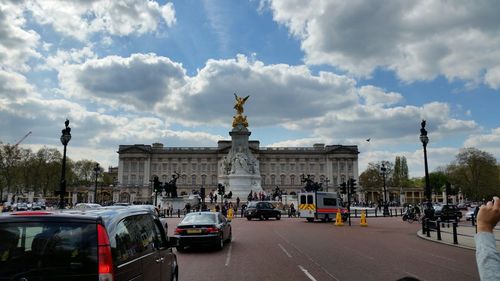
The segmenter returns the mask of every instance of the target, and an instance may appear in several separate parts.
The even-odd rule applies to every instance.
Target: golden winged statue
[[[237,126],[237,125],[241,125],[245,127],[248,127],[248,123],[246,119],[246,116],[243,115],[244,110],[243,106],[248,98],[249,98],[249,95],[243,98],[244,97],[238,97],[235,92],[234,94],[236,101],[234,107],[237,113],[233,118],[233,128]]]

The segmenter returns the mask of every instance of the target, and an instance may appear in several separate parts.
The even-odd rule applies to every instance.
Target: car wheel
[[[279,212],[276,216],[276,220],[280,220],[281,219],[281,215]]]
[[[250,221],[252,218],[250,217],[245,217],[248,218],[246,219]]]
[[[217,242],[216,247],[218,250],[222,250],[224,246],[224,240],[223,235],[221,232],[219,235],[219,238]]]
[[[173,281],[178,281],[178,268],[177,264],[176,259],[174,259],[175,263],[176,264],[173,264],[172,274],[170,280]]]
[[[313,222],[314,220],[314,218],[307,218],[308,223],[309,222]]]
[[[261,214],[259,217],[260,220],[264,220],[265,219],[264,215]]]

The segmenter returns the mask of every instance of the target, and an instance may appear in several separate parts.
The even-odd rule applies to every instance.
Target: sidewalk
[[[430,233],[430,237],[427,237],[426,233],[422,233],[422,228],[416,233],[420,238],[432,241],[449,245],[468,249],[475,250],[474,234],[476,234],[475,227],[468,225],[457,225],[457,240],[458,244],[454,244],[453,235],[453,228],[451,224],[449,228],[445,223],[445,227],[441,227],[441,241],[437,240],[437,232],[435,229],[431,229]],[[497,250],[500,250],[500,226],[498,226],[494,229],[494,233],[496,241]]]

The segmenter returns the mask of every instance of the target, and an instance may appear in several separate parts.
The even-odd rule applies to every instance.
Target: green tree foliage
[[[443,192],[444,191],[444,187],[447,181],[448,181],[448,177],[445,172],[441,171],[437,171],[429,173],[429,181],[431,189],[432,190],[437,193]]]
[[[474,200],[488,199],[500,193],[500,176],[495,157],[489,153],[473,148],[466,148],[461,150],[457,156],[455,161],[447,167],[447,171],[450,176],[450,182],[461,190],[465,197]]]
[[[379,190],[383,185],[383,177],[381,173],[381,167],[383,162],[386,168],[386,186],[390,186],[393,172],[393,163],[386,161],[382,162],[374,163],[369,163],[367,168],[359,177],[359,182],[361,186],[362,186],[364,190]]]
[[[399,187],[407,187],[409,183],[408,172],[408,168],[406,158],[405,156],[396,156],[394,165],[394,169],[392,177],[392,185]]]

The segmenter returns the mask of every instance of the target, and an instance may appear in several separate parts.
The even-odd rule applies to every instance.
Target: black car
[[[177,251],[183,251],[185,247],[191,246],[208,245],[215,246],[216,249],[222,249],[224,246],[224,242],[231,242],[232,238],[232,232],[231,223],[219,212],[196,212],[192,213],[188,213],[181,222],[180,222],[175,230],[175,236],[178,240]]]
[[[134,280],[178,280],[177,259],[171,248],[175,245],[175,239],[169,240],[157,216],[145,209],[121,207],[106,209],[51,211],[40,211],[18,212],[0,216],[0,280],[68,280],[77,281],[90,280],[111,281]]]
[[[276,210],[274,205],[269,202],[253,201],[248,204],[246,211],[245,209],[245,216],[249,221],[253,218],[257,218],[261,220],[267,220],[270,218],[275,218],[276,220],[280,220],[281,216],[281,212],[278,210]]]
[[[462,212],[458,208],[456,205],[443,205],[439,208],[435,208],[435,211],[434,216],[436,219],[439,218],[443,221],[457,220],[458,222],[462,217]]]

